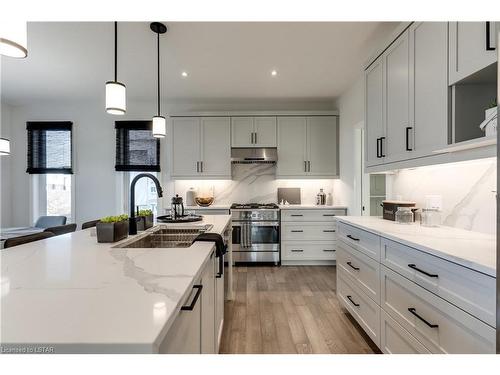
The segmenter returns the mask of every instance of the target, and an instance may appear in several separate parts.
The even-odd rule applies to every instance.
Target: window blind
[[[160,171],[160,140],[152,136],[152,121],[115,121],[116,137],[116,158],[115,171]]]
[[[27,173],[32,174],[73,174],[72,163],[72,122],[66,121],[61,122],[27,122],[28,144]]]

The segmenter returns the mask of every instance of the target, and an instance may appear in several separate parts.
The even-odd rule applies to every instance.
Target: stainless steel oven
[[[250,205],[233,205],[231,210],[232,214],[232,228],[233,258],[236,263],[246,262],[270,262],[277,265],[280,260],[280,231],[279,210],[276,205],[261,205],[254,204]]]

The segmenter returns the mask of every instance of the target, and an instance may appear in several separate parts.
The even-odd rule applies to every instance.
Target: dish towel
[[[227,251],[227,245],[225,245],[223,239],[221,235],[216,233],[202,233],[196,237],[193,241],[193,243],[198,241],[205,242],[215,242],[216,248],[216,255],[219,259],[219,271],[217,276],[220,277],[222,276],[224,268],[224,260],[223,256]]]

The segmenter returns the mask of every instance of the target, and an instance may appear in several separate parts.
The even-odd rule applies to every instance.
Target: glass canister
[[[438,227],[441,223],[441,214],[439,210],[434,208],[428,208],[422,210],[420,222],[422,226],[429,227]]]
[[[412,224],[414,221],[414,215],[410,207],[398,207],[398,209],[395,214],[395,220],[397,223],[404,224]]]

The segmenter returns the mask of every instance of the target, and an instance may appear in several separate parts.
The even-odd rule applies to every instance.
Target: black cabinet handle
[[[323,232],[328,233],[333,233],[337,231],[333,230],[323,230]]]
[[[357,271],[361,269],[358,267],[353,266],[351,262],[349,261],[345,263],[350,266],[352,268]]]
[[[348,295],[346,296],[349,301],[356,307],[358,307],[361,305],[357,303],[353,301],[353,300],[350,295]]]
[[[304,215],[300,214],[293,214],[290,216],[295,217],[301,217]]]
[[[333,217],[337,215],[334,214],[323,214],[324,217]]]
[[[386,156],[383,151],[383,141],[387,138],[385,137],[381,137],[380,140],[380,156],[381,158],[386,157]]]
[[[426,276],[434,278],[438,278],[438,274],[431,274],[423,270],[418,268],[415,264],[408,264],[408,267],[413,269],[421,273],[426,275]]]
[[[492,51],[496,49],[496,48],[491,46],[490,43],[491,43],[490,36],[491,22],[487,21],[486,24],[486,50],[488,51]]]
[[[410,148],[409,141],[409,131],[412,130],[412,127],[406,127],[406,151],[414,151],[412,150],[414,149]]]
[[[359,238],[356,238],[349,234],[348,236],[347,234],[347,237],[355,241],[359,241]]]
[[[305,250],[299,249],[292,249],[291,252],[302,252]]]
[[[377,158],[378,158],[382,157],[380,155],[380,138],[377,138],[376,143],[377,141]]]
[[[440,326],[437,324],[432,324],[430,323],[422,317],[417,313],[415,308],[408,308],[408,311],[415,316],[420,320],[425,323],[425,324],[431,328],[437,328]]]
[[[331,249],[323,249],[324,252],[334,252],[337,250]]]
[[[301,233],[304,231],[302,230],[291,230],[292,233]]]
[[[304,161],[304,172],[307,172],[307,161]]]
[[[181,307],[181,310],[186,311],[191,311],[193,310],[200,295],[203,287],[203,285],[195,285],[194,284],[193,289],[197,289],[195,296],[193,299],[193,300],[190,305]]]

